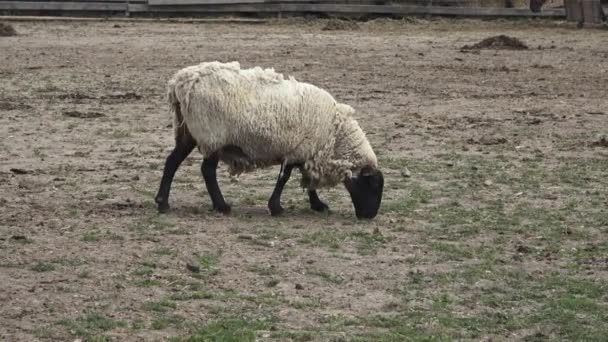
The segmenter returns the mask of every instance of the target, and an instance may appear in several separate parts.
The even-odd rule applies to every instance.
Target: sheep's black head
[[[346,179],[344,183],[346,188],[350,194],[355,210],[356,215],[358,219],[371,219],[376,216],[381,203],[384,181],[383,175],[380,170],[369,167],[364,167],[360,172],[352,177]]]

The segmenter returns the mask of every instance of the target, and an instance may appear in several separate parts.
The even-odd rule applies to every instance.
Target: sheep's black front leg
[[[316,190],[308,190],[308,193],[311,209],[319,212],[328,211],[329,209],[328,205],[321,201],[318,196]]]
[[[321,201],[318,196],[316,190],[308,190],[308,195],[311,209],[318,212],[328,211],[329,209],[328,205]],[[301,173],[304,175],[304,166],[300,164],[298,167]]]
[[[283,213],[284,210],[281,206],[280,201],[281,194],[285,185],[290,178],[293,167],[293,165],[289,165],[283,166],[282,164],[281,169],[276,185],[268,203],[268,207],[272,216],[277,216]]]
[[[226,214],[230,213],[231,208],[225,201],[218,184],[216,172],[219,161],[218,153],[215,153],[204,159],[201,167],[201,171],[209,194],[212,202],[213,209],[221,213]]]
[[[176,146],[169,156],[167,157],[158,193],[155,198],[159,212],[164,213],[170,209],[168,202],[172,181],[177,170],[181,164],[196,146],[194,139],[187,133],[180,136],[176,139]]]

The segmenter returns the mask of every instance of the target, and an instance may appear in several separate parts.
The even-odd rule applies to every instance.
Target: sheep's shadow
[[[311,209],[302,207],[294,207],[296,208],[287,207],[281,215],[271,216],[268,208],[263,206],[245,205],[247,206],[232,206],[230,214],[222,214],[214,211],[210,205],[182,205],[177,207],[173,207],[165,214],[181,216],[196,216],[200,218],[211,217],[222,218],[220,217],[231,218],[254,218],[278,220],[285,219],[291,219],[302,218],[306,219],[319,218],[326,218],[334,216],[337,218],[342,218],[342,215],[336,215],[332,210],[321,212],[317,212]]]

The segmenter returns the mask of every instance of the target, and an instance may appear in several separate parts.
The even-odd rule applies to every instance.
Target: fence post
[[[565,0],[566,17],[567,21],[577,22],[579,27],[596,25],[600,24],[605,18],[600,0]]]
[[[584,25],[594,25],[601,24],[605,20],[605,16],[603,10],[600,0],[579,0],[581,3]]]

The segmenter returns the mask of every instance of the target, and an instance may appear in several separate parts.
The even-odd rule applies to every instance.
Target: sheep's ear
[[[370,166],[366,166],[361,169],[360,174],[363,176],[372,176],[377,174],[378,172],[378,170]]]

